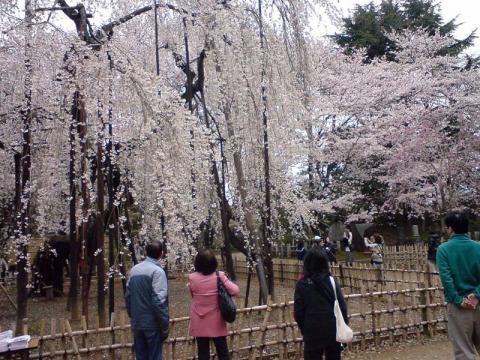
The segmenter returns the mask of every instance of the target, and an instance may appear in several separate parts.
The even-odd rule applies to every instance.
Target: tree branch
[[[153,9],[153,5],[150,5],[136,10],[116,20],[102,26],[102,30],[107,34],[112,31],[114,27],[122,24],[132,19],[137,16],[149,11]],[[177,7],[171,4],[157,4],[157,8],[163,7],[174,11],[184,15],[188,15],[195,16],[195,13],[190,14],[185,10]]]

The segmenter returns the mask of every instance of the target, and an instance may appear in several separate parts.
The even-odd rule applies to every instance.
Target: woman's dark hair
[[[297,243],[297,249],[302,249],[304,246],[304,242],[301,240],[300,239]]]
[[[196,256],[194,262],[195,271],[202,273],[204,275],[209,275],[216,271],[218,264],[216,257],[212,251],[207,249],[208,250],[201,250]]]
[[[310,249],[306,254],[304,261],[304,277],[310,277],[315,274],[320,273],[329,273],[329,268],[328,259],[326,255],[322,249],[316,247]]]
[[[468,232],[469,224],[468,218],[461,212],[456,211],[448,213],[445,219],[445,224],[447,228],[451,227],[455,234],[464,234]]]

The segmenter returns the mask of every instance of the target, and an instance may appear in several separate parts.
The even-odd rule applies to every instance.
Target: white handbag
[[[330,276],[330,281],[332,285],[334,292],[335,296],[334,309],[334,314],[336,318],[336,341],[340,343],[348,343],[352,342],[353,338],[353,331],[345,322],[339,305],[337,296],[336,291],[336,287],[334,278]]]

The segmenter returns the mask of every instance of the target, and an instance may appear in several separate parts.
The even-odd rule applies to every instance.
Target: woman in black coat
[[[329,277],[331,276],[329,270],[328,259],[320,249],[313,248],[308,251],[304,260],[304,277],[297,282],[294,298],[294,311],[295,319],[302,333],[304,342],[304,360],[310,360],[314,359],[318,360],[323,359],[325,354],[325,360],[337,360],[341,359],[341,344],[336,341],[336,321],[333,308],[334,306],[335,294]],[[346,304],[340,287],[335,280],[337,297],[345,322],[348,322]]]

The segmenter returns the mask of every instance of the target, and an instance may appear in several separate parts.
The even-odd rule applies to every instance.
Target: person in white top
[[[352,247],[353,235],[349,227],[350,226],[347,226],[344,232],[342,243],[343,246],[345,251],[345,263],[348,265],[353,266],[353,260],[354,262],[352,251]]]
[[[373,236],[373,242],[369,241],[370,240],[366,237],[364,238],[365,246],[371,250],[372,251],[371,260],[371,264],[375,266],[376,267],[380,267],[383,263],[383,250],[384,242],[383,238],[380,234],[376,233]]]

